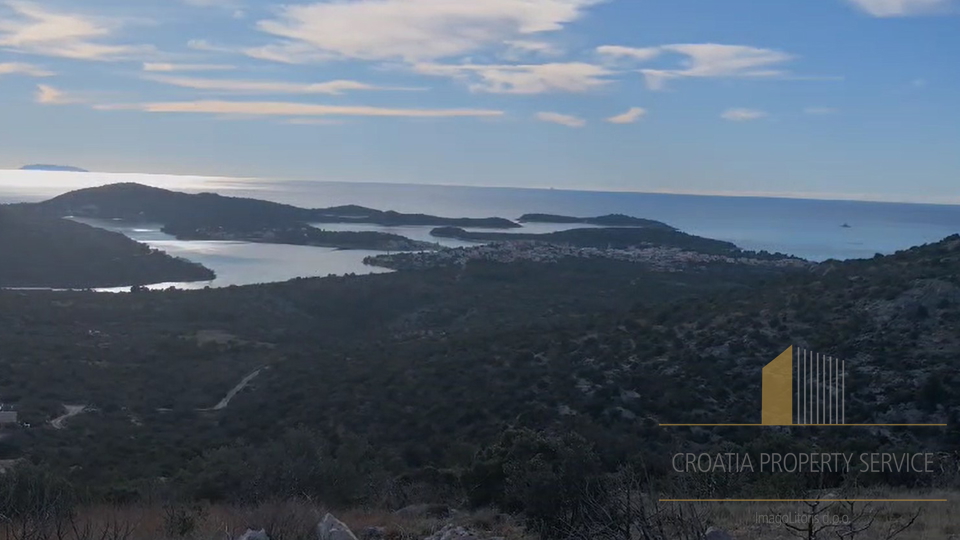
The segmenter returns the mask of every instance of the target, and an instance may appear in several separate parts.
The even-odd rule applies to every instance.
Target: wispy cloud
[[[838,109],[830,107],[808,107],[804,109],[804,113],[808,115],[830,115],[838,113],[839,111]]]
[[[391,87],[379,86],[348,80],[338,80],[319,83],[296,83],[277,81],[266,81],[200,78],[169,76],[164,75],[144,75],[144,79],[169,85],[199,90],[228,93],[243,94],[315,94],[340,95],[350,91],[412,91],[423,90],[418,88]]]
[[[24,75],[32,77],[47,77],[54,76],[55,73],[32,64],[12,62],[8,62],[6,63],[0,63],[0,76],[5,75]]]
[[[664,51],[659,47],[638,48],[622,46],[611,46],[602,46],[597,48],[597,52],[602,55],[613,58],[623,58],[641,62],[651,60],[659,56]]]
[[[758,120],[766,117],[769,115],[764,111],[755,109],[743,108],[733,108],[725,111],[721,114],[721,118],[730,121],[740,122]]]
[[[275,19],[259,21],[258,29],[281,39],[267,50],[269,58],[284,59],[337,57],[367,60],[402,59],[413,62],[455,57],[492,47],[502,47],[505,41],[527,40],[532,36],[555,31],[580,18],[586,9],[603,0],[489,0],[464,2],[429,0],[357,0],[349,2],[325,2],[283,6]]]
[[[124,23],[118,19],[97,17],[53,11],[37,3],[21,1],[8,1],[0,4],[0,46],[19,52],[81,60],[96,60],[100,61],[126,59],[154,52],[153,46],[140,46],[104,43],[104,39],[113,35]]]
[[[646,115],[648,113],[645,109],[637,107],[633,107],[626,112],[606,119],[607,122],[617,124],[631,124],[636,122]]]
[[[43,105],[62,105],[83,103],[85,101],[78,97],[70,95],[58,89],[48,85],[38,85],[37,90],[34,96],[36,103]]]
[[[413,66],[414,71],[420,74],[449,77],[467,82],[471,91],[478,92],[509,94],[538,94],[554,92],[582,93],[604,87],[612,82],[608,77],[614,73],[606,68],[586,63],[560,63],[525,65],[454,65],[430,63],[418,63]]]
[[[313,117],[336,116],[430,118],[481,117],[496,117],[505,115],[503,111],[475,109],[413,109],[364,106],[336,106],[290,102],[220,101],[205,101],[161,102],[122,104],[98,104],[93,107],[99,110],[128,110],[155,113],[170,113],[247,116],[252,117],[278,116],[283,117]]]
[[[563,55],[565,51],[555,44],[543,41],[525,40],[508,40],[503,43],[508,47],[501,55],[505,60],[512,61],[518,61],[525,58],[532,57],[558,57]]]
[[[553,123],[573,128],[581,128],[587,125],[586,120],[575,116],[553,112],[539,112],[536,116],[537,119],[544,122]]]
[[[943,13],[952,5],[953,0],[846,0],[863,11],[875,17],[899,17]]]
[[[780,78],[790,76],[790,72],[779,66],[795,59],[792,55],[776,50],[748,46],[705,43],[703,44],[676,44],[642,48],[634,48],[618,46],[603,46],[598,48],[596,52],[608,57],[633,60],[639,62],[646,62],[667,54],[680,55],[684,57],[680,69],[641,69],[649,89],[662,91],[670,80],[684,78]]]
[[[185,72],[208,71],[224,71],[235,70],[236,66],[228,64],[210,64],[188,63],[153,63],[149,62],[143,64],[143,70],[147,72]]]

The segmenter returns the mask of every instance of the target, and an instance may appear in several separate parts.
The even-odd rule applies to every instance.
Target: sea
[[[714,196],[570,190],[282,180],[138,174],[117,174],[29,171],[0,171],[0,203],[37,202],[77,189],[121,182],[132,182],[193,193],[214,192],[229,196],[250,197],[313,208],[353,204],[384,210],[452,217],[502,217],[514,219],[526,213],[549,213],[586,217],[617,213],[662,221],[691,234],[732,242],[745,249],[780,252],[816,261],[868,258],[939,240],[960,232],[960,205],[943,205],[779,198]],[[204,264],[218,273],[214,282],[154,284],[153,288],[184,288],[217,287],[284,281],[298,277],[380,273],[388,270],[363,265],[362,260],[374,252],[236,242],[181,241],[161,232],[158,224],[132,224],[88,219],[89,224],[116,231],[174,255]],[[371,230],[397,233],[414,239],[438,242],[429,235],[430,227],[385,227],[353,224],[337,225],[324,224],[320,227],[330,230]],[[548,232],[572,228],[568,225],[537,224],[525,227],[522,232]],[[445,239],[443,245],[454,247],[471,244]]]

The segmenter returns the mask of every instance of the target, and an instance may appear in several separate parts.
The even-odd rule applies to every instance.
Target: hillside
[[[0,206],[0,287],[46,287],[63,288],[110,287],[168,282],[212,280],[215,276],[213,272],[199,265],[169,256],[132,240],[121,234],[106,231],[71,221],[40,216],[23,206]]]
[[[687,234],[671,228],[654,227],[650,228],[633,227],[580,228],[544,234],[485,232],[475,232],[453,227],[444,227],[431,230],[431,236],[481,242],[532,241],[586,248],[599,248],[622,249],[641,246],[655,246],[667,248],[675,248],[715,255],[732,255],[741,251],[734,243],[705,238]]]
[[[159,223],[173,227],[182,232],[189,227],[195,228],[216,226],[238,231],[310,223],[366,223],[386,226],[409,225],[425,225],[429,226],[452,225],[494,228],[511,228],[519,225],[501,218],[446,218],[417,214],[404,214],[353,206],[324,209],[308,209],[256,199],[223,196],[212,193],[189,194],[130,183],[77,190],[38,204],[38,209],[55,216],[73,215],[91,218],[110,219]]]
[[[137,428],[128,417],[151,426],[151,437],[122,451],[155,453],[177,441],[199,453],[242,435],[253,447],[299,426],[361,438],[393,474],[429,466],[462,466],[508,426],[574,430],[596,444],[608,461],[643,458],[657,464],[665,448],[690,438],[700,447],[767,444],[745,430],[663,430],[658,422],[758,421],[760,368],[790,343],[843,357],[851,367],[847,416],[852,421],[896,422],[954,419],[960,411],[960,370],[954,360],[960,348],[955,326],[960,317],[960,236],[876,260],[826,264],[792,272],[723,266],[696,272],[662,273],[615,261],[567,261],[556,265],[476,263],[466,267],[353,278],[298,280],[286,284],[193,292],[155,292],[114,297],[58,296],[63,307],[50,312],[48,296],[3,297],[8,329],[43,321],[28,342],[7,336],[8,351],[45,358],[42,371],[29,364],[14,364],[3,394],[20,396],[24,417],[39,424],[58,413],[59,403],[91,403],[102,412],[74,420],[88,433],[100,433],[81,444],[67,433],[37,433],[53,451],[58,445],[97,444],[98,450],[66,459],[45,451],[38,455],[60,465],[83,464],[88,481],[104,482],[97,474],[121,451],[110,441]],[[871,445],[921,444],[940,450],[958,435],[892,429],[852,434],[819,433],[815,440],[844,448]],[[271,366],[214,418],[190,412],[217,402],[239,379],[261,366]],[[52,356],[36,342],[49,331],[50,343],[69,342],[66,356]],[[72,356],[99,349],[101,362],[95,369],[72,363]],[[76,337],[63,333],[63,323],[82,311],[86,322]],[[49,377],[70,365],[80,383],[66,386]],[[187,463],[172,455],[159,461],[166,470],[178,470]],[[43,400],[27,392],[33,386],[47,388]],[[148,470],[125,469],[124,476],[150,474]],[[24,438],[21,449],[39,451]],[[108,391],[122,381],[123,392]]]
[[[525,214],[517,220],[521,223],[542,223],[565,224],[588,224],[609,227],[645,227],[675,230],[674,228],[664,223],[658,221],[634,217],[621,214],[613,214],[595,217],[584,218],[550,214]]]

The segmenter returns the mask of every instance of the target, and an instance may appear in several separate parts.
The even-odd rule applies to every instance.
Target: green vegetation
[[[687,234],[670,228],[611,227],[607,228],[581,228],[542,234],[483,232],[475,232],[453,227],[445,227],[432,230],[431,235],[436,237],[483,242],[526,241],[535,241],[579,247],[621,249],[646,246],[681,249],[709,255],[723,255],[734,256],[748,253],[741,250],[733,243],[705,238]],[[788,258],[784,255],[776,255],[776,258]]]
[[[728,265],[675,273],[648,271],[634,264],[605,260],[566,260],[553,264],[472,262],[466,266],[372,276],[298,280],[280,284],[198,291],[151,291],[125,295],[37,292],[0,292],[0,396],[17,406],[27,424],[0,442],[0,460],[23,458],[85,489],[93,500],[142,500],[162,491],[177,499],[253,503],[304,495],[340,507],[398,507],[417,502],[440,502],[477,507],[492,505],[523,516],[534,530],[551,539],[572,526],[593,523],[584,507],[610,508],[623,492],[609,483],[625,481],[659,493],[729,497],[741,495],[780,497],[857,485],[885,489],[957,489],[957,474],[777,475],[672,474],[668,458],[675,452],[895,451],[944,452],[943,471],[957,470],[951,456],[960,446],[960,370],[954,361],[960,352],[960,235],[940,242],[868,261],[830,262],[795,271]],[[847,421],[861,423],[947,422],[946,429],[781,430],[662,428],[659,423],[759,422],[761,368],[791,343],[848,360]],[[223,410],[209,410],[243,378],[265,367]],[[48,424],[68,404],[91,407],[56,430]]]
[[[215,276],[213,272],[195,263],[172,257],[121,235],[67,220],[40,216],[25,206],[0,206],[0,287],[42,287],[65,288],[111,287],[157,283],[171,281],[183,282],[212,280]]]
[[[547,214],[525,214],[518,219],[519,223],[544,223],[567,224],[588,224],[609,227],[644,227],[665,229],[672,230],[676,229],[664,223],[658,221],[634,217],[621,214],[613,214],[589,218],[582,218],[559,215]]]

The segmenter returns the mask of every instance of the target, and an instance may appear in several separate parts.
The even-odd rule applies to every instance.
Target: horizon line
[[[420,183],[404,181],[395,181],[345,180],[333,179],[327,180],[290,177],[236,176],[227,175],[172,173],[129,171],[98,171],[92,170],[88,172],[29,170],[0,168],[0,172],[72,175],[96,174],[105,175],[136,175],[246,182],[290,182],[385,185],[423,186],[480,189],[509,189],[539,191],[552,191],[590,193],[626,193],[644,195],[665,195],[699,197],[713,197],[759,199],[772,199],[883,204],[904,204],[928,206],[960,206],[960,198],[933,198],[917,199],[877,196],[861,193],[857,194],[806,192],[723,191],[699,190],[641,189],[602,187],[594,189],[583,187],[524,186],[506,185],[479,185],[448,183]]]

